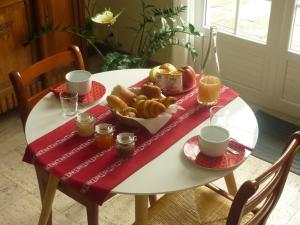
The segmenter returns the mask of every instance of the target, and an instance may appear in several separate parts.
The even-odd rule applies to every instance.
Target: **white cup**
[[[230,136],[229,131],[226,129],[220,126],[212,125],[208,125],[210,126],[203,127],[200,132],[200,135],[198,136],[199,140],[199,144],[200,150],[203,154],[211,157],[215,157],[222,156],[226,150],[229,142]]]
[[[78,93],[78,95],[83,95],[87,93],[91,90],[92,81],[91,80],[91,73],[87,71],[83,70],[75,70],[68,73],[67,73],[65,77],[66,81],[66,87],[68,92],[74,93]]]

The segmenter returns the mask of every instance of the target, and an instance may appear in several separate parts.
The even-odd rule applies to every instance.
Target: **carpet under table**
[[[255,149],[252,154],[254,156],[261,159],[271,163],[275,162],[280,156],[291,134],[295,132],[300,130],[300,127],[296,125],[290,123],[274,117],[268,114],[261,111],[256,111],[256,117],[258,122],[259,130],[259,135],[257,143]],[[298,150],[292,166],[291,171],[299,175],[300,175],[300,150]]]

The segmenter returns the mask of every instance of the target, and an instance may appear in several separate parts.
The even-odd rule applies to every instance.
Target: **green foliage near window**
[[[106,71],[120,69],[134,68],[138,68],[142,67],[143,63],[141,58],[126,54],[125,54],[117,51],[106,54],[104,57],[105,59],[105,62],[101,68],[102,71]]]
[[[141,1],[142,5],[142,22],[135,27],[129,28],[137,33],[131,47],[131,54],[135,55],[142,58],[144,62],[153,56],[161,49],[171,45],[176,45],[181,46],[187,49],[191,54],[194,60],[197,56],[197,52],[192,45],[190,41],[183,39],[178,38],[177,34],[184,34],[196,36],[200,36],[199,32],[195,30],[195,27],[191,24],[187,24],[181,20],[180,15],[182,13],[186,10],[187,6],[181,6],[166,8],[156,8],[155,6],[147,4],[143,1]]]
[[[186,23],[182,20],[180,16],[187,8],[186,6],[180,6],[163,8],[159,8],[151,4],[147,4],[145,0],[140,0],[141,6],[141,20],[135,25],[127,28],[130,29],[135,33],[128,55],[120,52],[121,46],[114,37],[117,30],[112,30],[112,26],[116,22],[117,18],[121,15],[122,11],[115,16],[113,14],[110,9],[106,9],[105,11],[94,16],[96,0],[90,0],[85,2],[85,6],[89,15],[90,19],[87,24],[88,25],[84,31],[79,32],[69,27],[53,27],[50,22],[38,32],[29,37],[25,42],[27,45],[42,35],[49,32],[67,32],[84,39],[94,48],[101,58],[103,63],[102,68],[103,71],[116,69],[144,67],[149,60],[161,49],[174,45],[180,46],[188,50],[194,60],[198,56],[197,51],[189,40],[185,38],[179,38],[178,35],[183,34],[190,36],[200,37],[201,35],[192,24]],[[101,41],[97,40],[91,28],[91,20],[95,23],[106,25],[101,27],[109,29],[111,31],[108,37]],[[95,44],[96,41],[109,46],[113,51],[104,55]]]

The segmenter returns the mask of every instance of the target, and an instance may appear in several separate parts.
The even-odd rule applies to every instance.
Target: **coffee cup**
[[[199,139],[199,145],[201,153],[208,156],[213,157],[218,157],[223,155],[227,148],[229,142],[230,136],[230,135],[228,130],[220,126],[213,125],[209,125],[202,128],[198,137]]]
[[[83,70],[75,70],[68,73],[67,73],[65,77],[66,81],[66,88],[68,92],[73,93],[78,93],[78,95],[83,95],[87,93],[91,90],[92,81],[91,80],[91,73],[87,71]]]

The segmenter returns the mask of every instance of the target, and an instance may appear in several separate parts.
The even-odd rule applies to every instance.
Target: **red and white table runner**
[[[123,159],[119,158],[114,147],[104,150],[99,150],[95,144],[94,137],[87,138],[79,137],[75,129],[75,119],[68,122],[33,142],[28,144],[23,160],[26,162],[40,166],[49,172],[60,178],[61,180],[82,193],[97,203],[101,205],[112,189],[136,171],[158,156],[191,130],[209,117],[209,108],[201,106],[197,103],[197,87],[189,92],[178,96],[177,104],[183,107],[185,110],[178,110],[172,117],[168,123],[155,134],[151,135],[145,128],[129,128],[119,124],[110,111],[106,106],[97,105],[88,111],[96,116],[96,123],[110,123],[114,125],[117,133],[124,131],[134,132],[137,137],[136,147],[134,156],[128,159]],[[239,95],[235,92],[223,85],[220,99],[218,105],[226,105]]]

